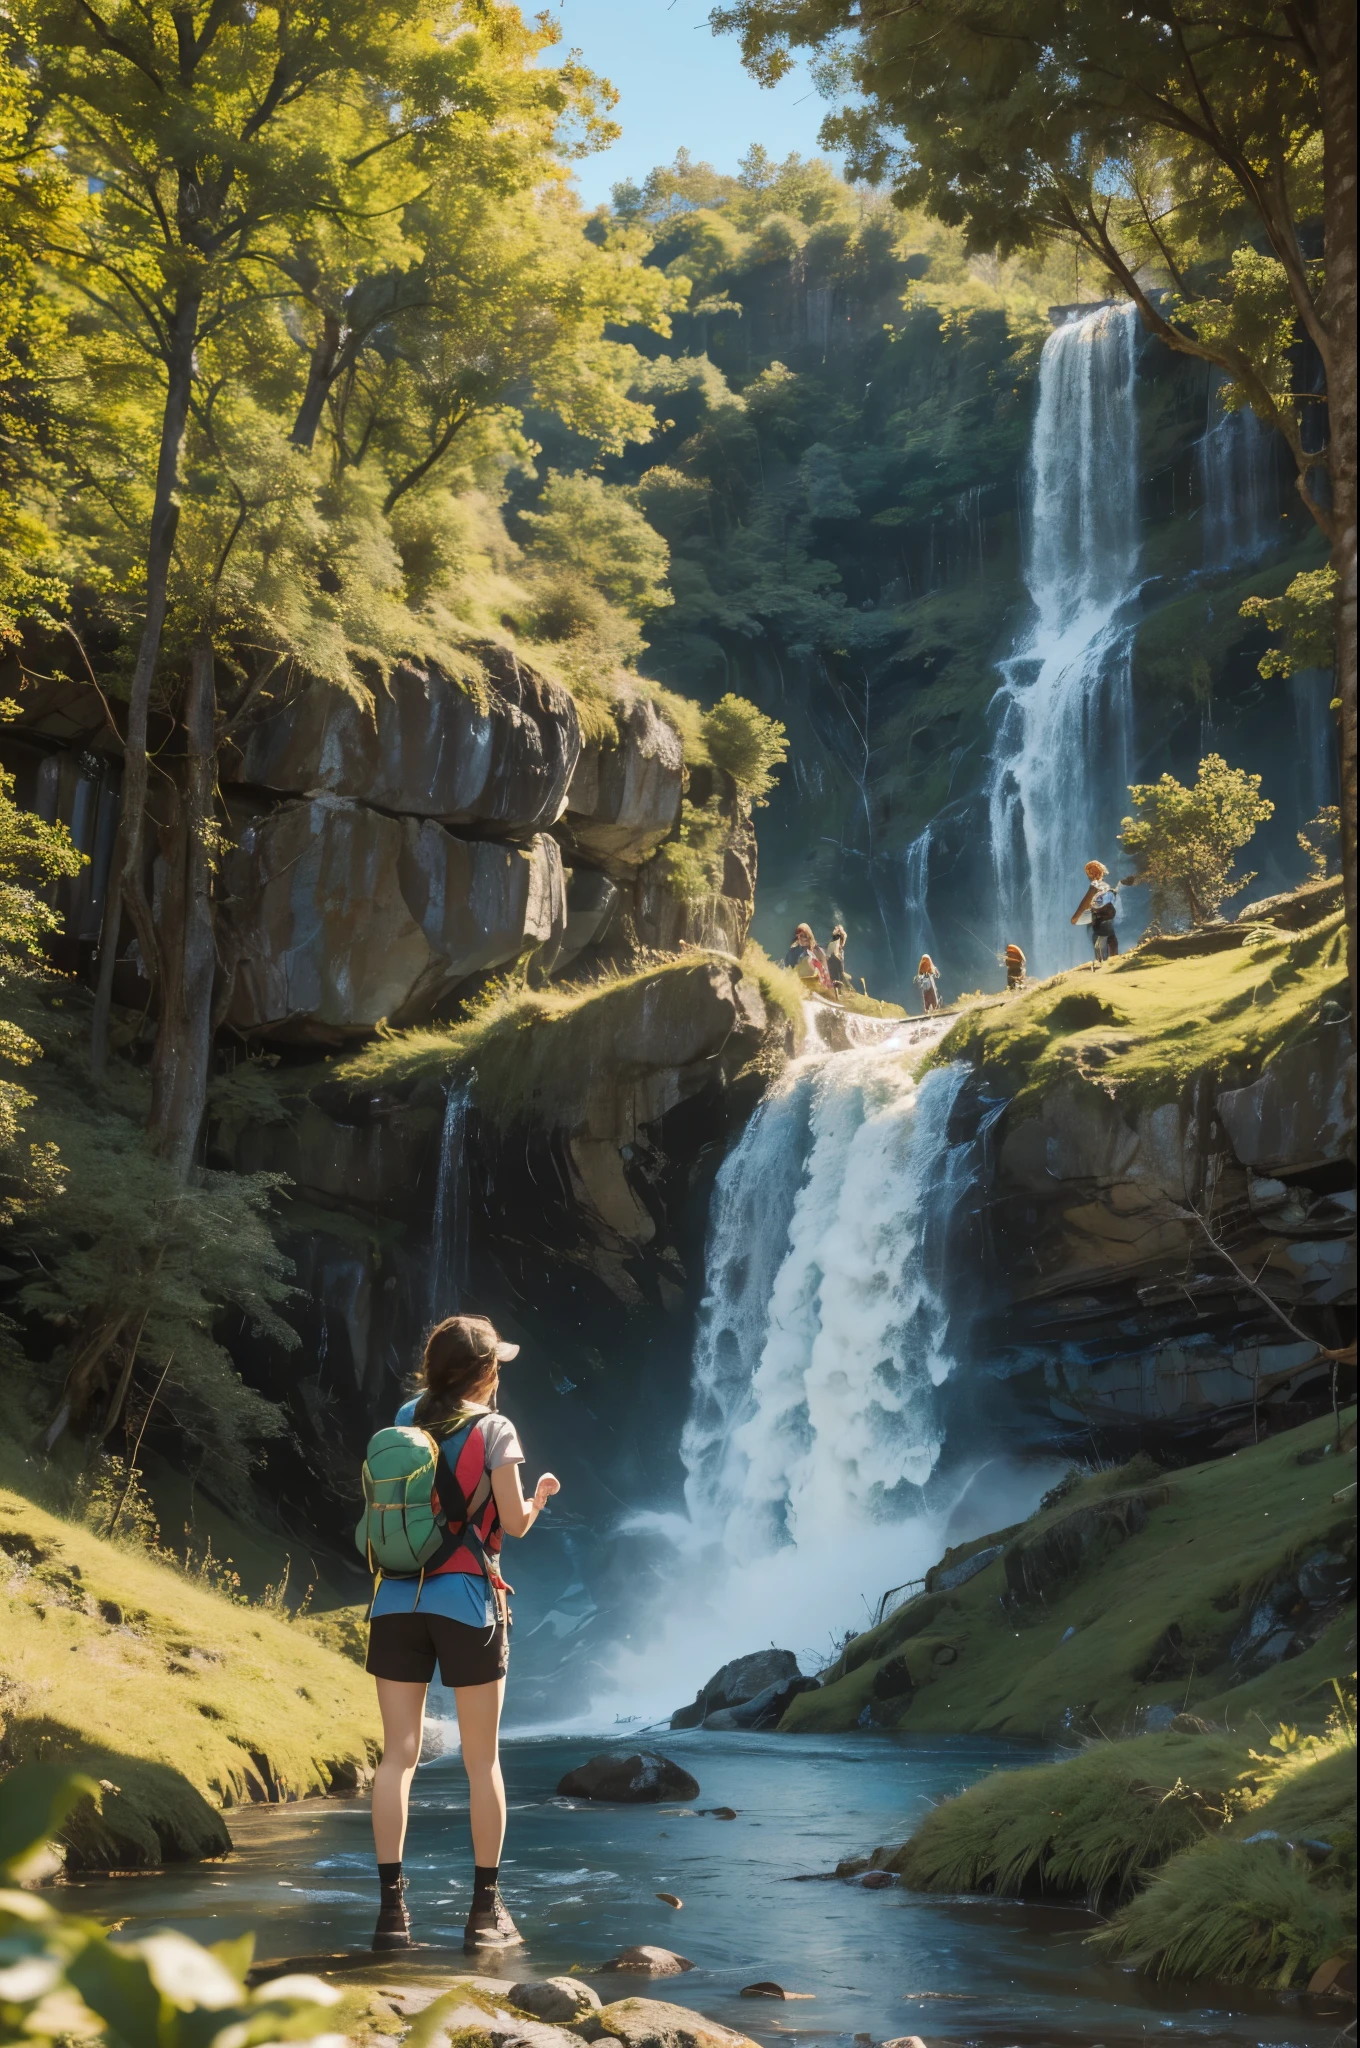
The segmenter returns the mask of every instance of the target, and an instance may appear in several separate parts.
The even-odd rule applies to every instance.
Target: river
[[[966,1737],[727,1735],[697,1732],[664,1736],[664,1749],[700,1780],[698,1807],[733,1806],[733,1821],[669,1807],[595,1807],[556,1798],[559,1777],[601,1746],[597,1735],[515,1740],[504,1751],[511,1814],[503,1886],[526,1941],[511,1975],[556,1975],[578,1964],[604,1997],[649,1993],[694,2007],[768,2044],[797,2040],[851,2048],[857,2034],[877,2043],[917,2031],[932,2048],[1144,2048],[1152,2040],[1227,2048],[1332,2048],[1338,2022],[1316,2019],[1300,1999],[1160,1985],[1097,1962],[1083,1940],[1097,1922],[1081,1909],[864,1889],[854,1883],[790,1881],[832,1869],[838,1859],[902,1838],[930,1804],[995,1769],[1016,1768],[1048,1753],[1024,1746]],[[78,1905],[135,1930],[168,1923],[206,1942],[256,1927],[261,1960],[365,1948],[376,1908],[366,1800],[250,1809],[230,1817],[237,1850],[229,1862],[83,1885]],[[470,1890],[465,1781],[456,1755],[427,1763],[416,1777],[407,1860],[417,1932],[442,1948],[459,1943]],[[670,1946],[694,1960],[694,1971],[658,1982],[592,1973],[623,1946],[645,1942]],[[452,1974],[448,1953],[387,1964],[388,1982]],[[741,1985],[764,1978],[816,1996],[798,2004],[740,1998]],[[664,1890],[684,1900],[678,1913],[653,1896]]]

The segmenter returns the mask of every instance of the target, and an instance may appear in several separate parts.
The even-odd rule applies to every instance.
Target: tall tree
[[[83,202],[33,234],[67,295],[79,297],[104,377],[111,357],[147,395],[154,424],[154,489],[119,493],[108,462],[99,484],[114,515],[89,542],[113,587],[137,591],[123,733],[123,804],[102,934],[93,1048],[96,1071],[105,1063],[119,930],[128,916],[158,1004],[151,1133],[157,1149],[184,1175],[195,1157],[210,1065],[215,751],[274,663],[294,657],[355,688],[354,644],[380,661],[416,650],[422,628],[404,609],[400,557],[384,523],[398,502],[434,476],[468,421],[502,404],[512,380],[574,398],[581,423],[612,444],[651,425],[623,389],[633,354],[602,339],[609,319],[658,317],[672,290],[628,253],[589,244],[581,217],[560,199],[562,151],[608,134],[605,90],[576,64],[541,65],[555,32],[495,0],[440,0],[412,9],[387,0],[89,4],[89,0],[16,0],[9,31],[28,91],[26,146],[63,168]],[[145,889],[146,820],[154,814],[168,884],[154,920]],[[164,775],[151,782],[149,742],[157,711],[173,726]],[[343,480],[367,456],[383,457],[387,475],[356,495]],[[256,676],[218,702],[218,676],[247,651]],[[592,359],[568,394],[572,348]],[[278,427],[292,423],[291,461]]]
[[[739,31],[747,64],[766,83],[784,74],[797,47],[816,49],[828,85],[854,86],[864,99],[826,122],[823,140],[847,148],[854,173],[892,180],[896,196],[965,228],[974,249],[1008,251],[1057,237],[1085,246],[1168,346],[1217,366],[1231,382],[1230,396],[1282,432],[1294,456],[1301,499],[1327,540],[1335,576],[1336,668],[1353,1025],[1355,1029],[1357,568],[1356,197],[1356,25],[1347,0],[1157,0],[1136,10],[1099,0],[1056,7],[1046,0],[737,0],[712,12],[714,29]]]

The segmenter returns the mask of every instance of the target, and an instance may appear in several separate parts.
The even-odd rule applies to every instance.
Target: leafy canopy
[[[1215,917],[1224,901],[1239,893],[1255,876],[1250,873],[1232,876],[1237,854],[1249,843],[1259,825],[1273,816],[1274,804],[1260,796],[1262,776],[1230,767],[1222,757],[1212,753],[1200,762],[1195,784],[1188,788],[1167,772],[1156,783],[1129,787],[1135,815],[1123,819],[1120,842],[1137,864],[1137,881],[1151,885],[1153,918],[1187,915],[1193,924]]]

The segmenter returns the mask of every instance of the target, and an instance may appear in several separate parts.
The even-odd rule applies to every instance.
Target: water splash
[[[462,1080],[449,1083],[441,1135],[435,1205],[431,1229],[429,1319],[432,1324],[458,1312],[467,1292],[469,1264],[470,1186],[467,1161],[467,1126],[471,1095],[470,1082]]]
[[[1104,307],[1056,329],[1044,345],[1029,467],[1030,532],[1025,576],[1035,613],[1024,641],[1002,666],[1003,683],[992,704],[996,728],[988,796],[1000,944],[1017,938],[1029,955],[1031,971],[1046,974],[1080,961],[1090,942],[1068,922],[1080,889],[1082,863],[1092,856],[1115,862],[1114,836],[1125,800],[1132,731],[1129,601],[1135,593],[1138,568],[1137,418],[1135,404],[1136,308]]]

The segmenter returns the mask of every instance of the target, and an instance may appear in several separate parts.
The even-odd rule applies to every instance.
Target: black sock
[[[498,1878],[498,1866],[474,1866],[474,1910],[489,1908],[492,1904],[496,1893]]]
[[[378,1862],[377,1869],[380,1885],[384,1892],[394,1889],[401,1883],[403,1876],[403,1865],[401,1859],[394,1862]]]

